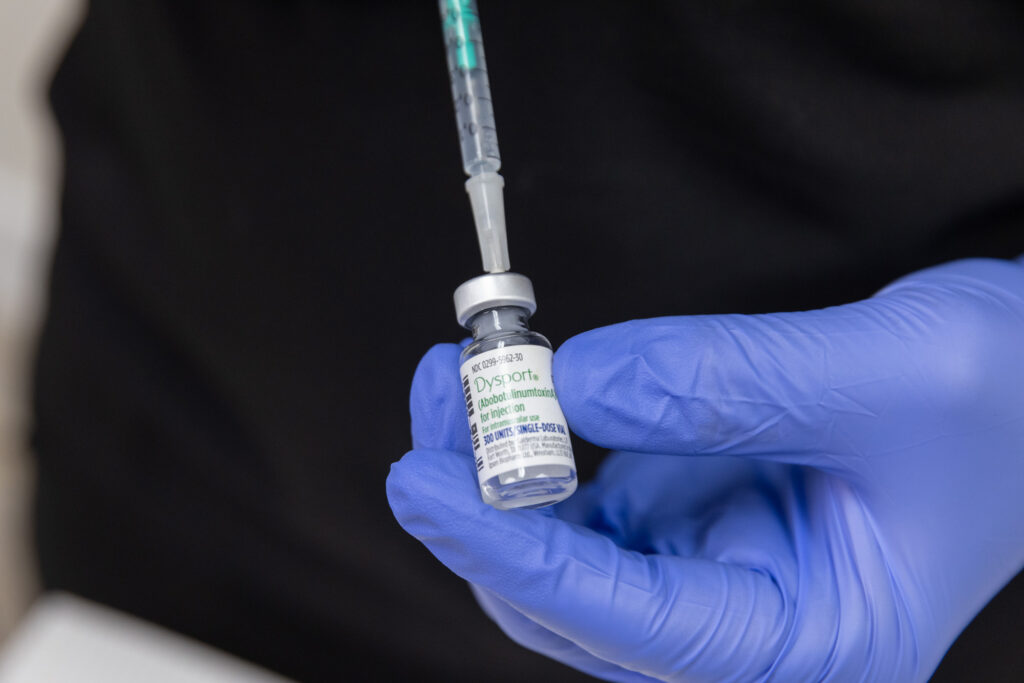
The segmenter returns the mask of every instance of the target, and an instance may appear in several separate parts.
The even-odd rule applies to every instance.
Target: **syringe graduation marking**
[[[452,93],[456,114],[457,130],[462,151],[464,171],[471,176],[484,172],[497,172],[500,168],[500,156],[488,81],[479,14],[475,0],[440,0],[440,5]]]
[[[484,269],[489,272],[505,272],[509,269],[502,189],[504,182],[499,173],[501,162],[488,79],[479,12],[475,0],[439,0],[439,10],[443,28],[445,49],[464,171],[470,178],[466,183],[478,236]]]
[[[467,69],[476,68],[477,64],[476,50],[474,42],[470,39],[468,25],[479,20],[473,12],[469,0],[447,0],[447,6],[448,10],[444,22],[444,28],[453,30],[456,38],[456,46],[457,64],[460,68]]]

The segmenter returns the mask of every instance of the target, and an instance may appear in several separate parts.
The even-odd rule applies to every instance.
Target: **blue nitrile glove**
[[[969,259],[906,276],[864,302],[817,311],[769,315],[676,317],[629,322],[578,335],[555,354],[554,379],[568,423],[582,438],[621,452],[608,458],[597,480],[551,512],[494,510],[479,499],[457,371],[458,346],[444,345],[431,349],[416,372],[411,401],[415,449],[393,466],[386,489],[397,520],[455,573],[471,582],[484,609],[516,642],[608,680],[739,681],[919,681],[927,678],[961,629],[1024,564],[1024,267],[1018,262]]]

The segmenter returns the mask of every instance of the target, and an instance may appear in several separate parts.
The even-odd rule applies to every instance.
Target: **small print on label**
[[[466,360],[460,368],[477,470],[481,482],[515,469],[537,465],[573,465],[569,432],[555,393],[551,376],[552,350],[539,346],[521,345],[491,350]]]

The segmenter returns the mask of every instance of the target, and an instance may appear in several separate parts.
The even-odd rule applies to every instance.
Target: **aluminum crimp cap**
[[[474,315],[484,310],[501,306],[514,306],[526,309],[531,316],[536,310],[536,302],[531,281],[525,276],[509,272],[489,273],[475,277],[461,284],[454,292],[454,302],[458,323],[464,327]]]

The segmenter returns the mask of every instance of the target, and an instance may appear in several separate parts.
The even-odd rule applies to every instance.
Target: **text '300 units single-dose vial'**
[[[460,358],[460,374],[465,397],[476,467],[483,500],[498,509],[539,508],[561,501],[576,491],[577,479],[569,432],[555,393],[552,377],[552,348],[546,337],[528,329],[527,320],[537,308],[529,278],[513,273],[491,273],[469,280],[456,290],[455,301],[459,322],[473,332],[473,342],[464,349]]]

